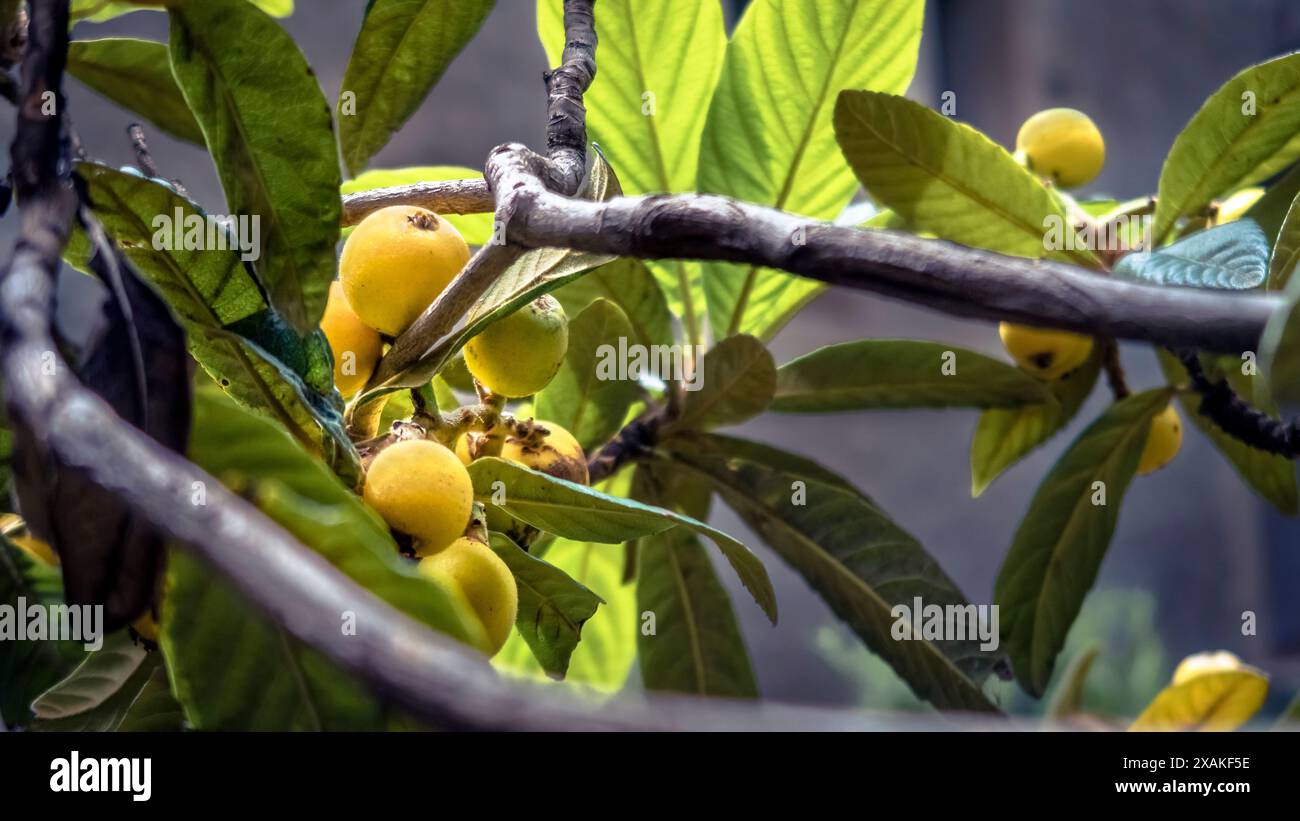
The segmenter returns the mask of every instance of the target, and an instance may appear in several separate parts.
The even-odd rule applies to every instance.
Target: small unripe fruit
[[[418,566],[419,572],[461,593],[484,627],[487,643],[485,650],[489,655],[495,655],[505,643],[516,620],[518,604],[518,592],[515,580],[508,566],[483,542],[462,536],[444,548],[421,560]]]
[[[568,339],[567,318],[559,302],[547,294],[536,299],[509,316],[494,323],[466,344],[464,351],[466,365],[473,376],[493,393],[512,398],[528,396],[538,392],[550,382],[562,364],[567,350]]]
[[[1004,322],[999,325],[999,334],[1005,348],[1022,369],[1042,380],[1054,380],[1077,368],[1087,360],[1092,351],[1093,341],[1091,337],[1068,332],[1024,326]]]
[[[1137,475],[1145,475],[1160,469],[1173,459],[1180,449],[1182,440],[1182,429],[1180,417],[1174,406],[1170,404],[1158,415],[1153,419],[1150,432],[1140,458]]]
[[[1102,168],[1105,160],[1105,146],[1101,133],[1093,121],[1084,113],[1070,108],[1054,108],[1039,112],[1024,122],[1017,136],[1016,151],[1029,169],[1038,175],[1052,179],[1059,186],[1069,188],[1083,185],[1095,178]]]
[[[398,336],[432,303],[470,259],[468,246],[454,227],[433,212],[414,206],[390,206],[371,213],[358,224],[346,241],[339,261],[340,277],[348,303],[365,324],[389,336]]]
[[[502,447],[502,457],[555,477],[584,485],[589,483],[589,475],[585,454],[579,442],[566,430],[555,423],[539,420],[533,424],[545,428],[547,432],[540,443],[534,444],[535,436],[522,438],[511,436],[507,437]]]
[[[1239,657],[1228,651],[1198,653],[1188,656],[1180,662],[1173,675],[1172,684],[1178,685],[1202,675],[1231,671],[1241,669],[1243,665]]]
[[[344,398],[350,398],[366,384],[382,352],[382,340],[376,331],[361,321],[347,302],[341,283],[336,281],[331,284],[327,302],[320,326],[330,344],[334,361],[334,383]]]
[[[1213,221],[1214,225],[1222,225],[1239,219],[1265,194],[1265,189],[1258,187],[1247,187],[1236,192],[1220,203]]]
[[[363,493],[364,500],[394,529],[415,538],[417,556],[436,551],[460,536],[468,525],[473,503],[473,486],[465,467],[450,449],[430,440],[413,439],[401,441],[386,448],[375,457],[367,470]]]

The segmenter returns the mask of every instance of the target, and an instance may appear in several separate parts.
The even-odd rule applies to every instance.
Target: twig
[[[489,213],[494,210],[494,201],[486,182],[480,178],[439,182],[424,182],[378,189],[346,195],[342,199],[343,209],[342,226],[356,225],[368,214],[391,205],[412,205],[425,208],[440,214],[466,214]]]
[[[1120,357],[1118,341],[1113,338],[1105,338],[1099,341],[1102,346],[1103,368],[1107,376],[1108,384],[1116,401],[1130,396],[1130,391]]]
[[[1196,350],[1183,349],[1174,352],[1187,371],[1191,387],[1203,397],[1198,410],[1227,434],[1255,448],[1292,459],[1300,458],[1300,420],[1285,422],[1273,418],[1238,396],[1226,381],[1213,382],[1205,375]]]

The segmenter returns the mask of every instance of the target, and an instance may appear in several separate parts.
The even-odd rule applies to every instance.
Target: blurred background
[[[1300,46],[1300,4],[1292,0],[1089,0],[930,0],[920,66],[909,96],[936,109],[945,90],[956,92],[956,116],[1008,146],[1025,117],[1051,105],[1081,108],[1096,120],[1107,140],[1107,168],[1084,193],[1125,198],[1154,192],[1164,152],[1203,100],[1239,69]],[[1247,490],[1229,465],[1198,432],[1189,428],[1182,453],[1165,470],[1132,484],[1097,586],[1071,636],[1066,658],[1091,643],[1101,646],[1085,704],[1111,712],[1134,713],[1159,689],[1181,656],[1199,650],[1226,648],[1274,675],[1269,711],[1281,710],[1300,680],[1300,523],[1280,516]],[[1110,400],[1103,387],[1064,434],[998,479],[979,499],[971,499],[968,452],[976,412],[885,412],[830,417],[767,416],[738,432],[815,458],[852,480],[922,542],[975,603],[989,603],[997,571],[1037,483],[1067,444]],[[500,0],[480,32],[401,133],[375,158],[374,167],[450,164],[480,167],[490,148],[503,141],[544,142],[544,56],[537,39],[533,0]],[[783,615],[773,628],[725,570],[762,692],[767,698],[837,706],[912,707],[917,703],[883,663],[871,656],[794,573],[751,537],[773,575]],[[852,291],[817,300],[775,339],[778,363],[823,345],[870,336],[937,339],[1002,357],[994,326],[958,320]],[[298,0],[295,14],[283,22],[314,66],[327,98],[334,100],[366,4],[361,0]],[[135,162],[125,130],[132,117],[73,81],[68,82],[73,117],[92,157],[117,165]],[[201,151],[149,129],[154,156],[165,176],[181,178],[196,199],[219,213],[223,199],[211,162]],[[167,40],[165,16],[142,11],[103,25],[79,25],[78,38],[125,35]],[[1140,389],[1162,383],[1152,351],[1131,345],[1122,352],[1131,383]],[[64,322],[74,328],[87,303],[86,281],[74,273],[62,284]],[[746,528],[720,504],[713,524],[744,538]],[[1256,614],[1258,635],[1242,636],[1243,612]],[[1009,707],[1033,711],[1035,706],[1004,688]],[[723,0],[733,23],[746,0]],[[0,223],[6,247],[12,243],[14,219]],[[6,144],[11,124],[0,117]]]

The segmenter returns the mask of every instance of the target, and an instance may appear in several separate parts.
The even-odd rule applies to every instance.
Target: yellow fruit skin
[[[473,487],[465,467],[449,449],[431,440],[404,440],[386,448],[369,464],[362,497],[392,528],[415,538],[417,555],[438,550],[460,536],[468,525],[473,503]]]
[[[366,384],[382,352],[382,340],[376,331],[361,321],[347,302],[341,283],[335,280],[331,285],[327,302],[320,326],[330,344],[334,360],[334,383],[344,398],[350,398]]]
[[[364,323],[384,334],[396,336],[406,329],[441,292],[470,259],[468,246],[453,226],[430,211],[412,206],[390,206],[374,212],[363,219],[348,237],[340,258],[340,277],[347,301]]]
[[[558,302],[550,296],[542,296],[505,318],[496,322],[466,344],[464,351],[466,366],[477,380],[494,393],[513,398],[528,396],[538,392],[548,384],[560,367],[566,354],[568,341],[567,318]]]
[[[10,541],[16,546],[43,564],[50,566],[56,566],[60,564],[58,556],[50,545],[44,541],[33,536],[11,536]]]
[[[1091,337],[1068,332],[1023,326],[1004,322],[999,325],[999,334],[1005,348],[1022,369],[1042,380],[1055,380],[1083,364],[1092,352],[1093,342]]]
[[[1016,148],[1030,170],[1041,176],[1051,178],[1056,184],[1066,188],[1078,187],[1094,179],[1103,167],[1105,159],[1105,145],[1100,131],[1087,115],[1074,109],[1055,108],[1039,112],[1024,122],[1017,136]]]
[[[527,447],[522,439],[510,436],[504,442],[501,453],[502,457],[550,475],[584,485],[589,483],[589,476],[585,454],[581,446],[569,432],[555,423],[539,420],[535,423],[549,430],[540,447]]]
[[[1182,437],[1181,419],[1172,403],[1153,419],[1151,429],[1140,459],[1137,474],[1146,475],[1163,467],[1175,457],[1181,447]]]
[[[131,627],[143,638],[156,644],[159,639],[160,626],[151,613],[147,612],[140,616],[131,623]]]
[[[460,591],[483,625],[488,644],[484,649],[490,655],[495,655],[508,638],[517,616],[518,594],[516,582],[509,568],[492,550],[489,546],[478,540],[462,537],[420,561],[418,566],[419,572],[443,584]]]
[[[1214,225],[1222,225],[1239,219],[1264,195],[1265,189],[1258,187],[1247,187],[1236,192],[1220,203],[1214,221]]]
[[[1187,682],[1201,675],[1230,671],[1240,669],[1243,665],[1239,657],[1229,651],[1218,651],[1193,654],[1183,659],[1177,667],[1173,675],[1172,684],[1177,685]]]

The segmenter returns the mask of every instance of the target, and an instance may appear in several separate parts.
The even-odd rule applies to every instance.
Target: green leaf
[[[1248,209],[1243,216],[1255,220],[1270,238],[1277,238],[1280,228],[1293,202],[1300,191],[1300,163],[1297,163],[1284,175],[1268,187],[1263,196]]]
[[[719,426],[739,424],[762,412],[771,404],[776,388],[777,373],[775,364],[765,345],[752,336],[740,335],[722,340],[706,353],[689,380],[684,381],[685,390],[681,413],[671,426],[673,430],[706,429]]]
[[[31,706],[36,717],[31,729],[47,731],[109,731],[116,730],[154,673],[162,667],[158,653],[148,653],[123,630],[105,640],[103,647],[88,654],[81,664],[64,679],[41,695]]]
[[[329,286],[334,277],[341,205],[338,193],[341,180],[330,111],[312,71],[291,38],[272,18],[243,0],[206,0],[170,8],[172,70],[200,125],[233,214],[260,219],[258,273],[274,305],[301,335],[314,330],[323,312]]]
[[[1174,285],[1216,289],[1243,290],[1259,287],[1268,278],[1270,245],[1268,238],[1254,220],[1242,218],[1223,225],[1194,233],[1162,249],[1152,252],[1130,253],[1121,258],[1112,271],[1116,276],[1159,285]]]
[[[1270,262],[1267,286],[1267,290],[1282,290],[1286,285],[1300,260],[1300,209],[1297,204],[1300,200],[1298,196],[1287,211],[1274,245]]]
[[[344,74],[338,106],[339,127],[343,158],[351,175],[359,174],[373,155],[381,149],[419,107],[455,57],[479,30],[496,0],[371,0]]]
[[[1179,401],[1187,417],[1208,438],[1248,485],[1285,515],[1296,515],[1300,510],[1300,500],[1298,496],[1295,464],[1283,456],[1256,449],[1227,434],[1209,419],[1199,413],[1200,395],[1179,392]],[[1176,357],[1164,350],[1157,350],[1159,362],[1169,384],[1176,387],[1186,386],[1188,382],[1187,372]],[[1258,401],[1260,397],[1255,390],[1248,388],[1245,399]]]
[[[1062,719],[1070,717],[1081,712],[1085,684],[1093,663],[1099,654],[1101,648],[1094,643],[1074,656],[1056,688],[1050,703],[1045,713],[1046,717],[1053,719]]]
[[[1047,386],[1015,367],[981,354],[942,343],[910,340],[867,339],[823,347],[778,368],[776,394],[771,410],[786,412],[831,412],[866,409],[928,407],[1011,407],[1053,401]]]
[[[600,492],[596,489],[559,479],[500,458],[490,457],[475,460],[469,467],[477,499],[490,504],[496,490],[504,488],[505,500],[500,507],[510,514],[542,530],[570,540],[614,544],[654,534],[679,525],[709,538],[715,543],[736,572],[742,583],[772,622],[776,622],[775,595],[763,564],[743,544],[724,533],[683,514]]]
[[[177,243],[166,225],[182,225],[208,219],[200,208],[165,185],[101,165],[82,162],[76,172],[85,180],[93,212],[130,262],[164,297],[185,329],[190,353],[219,386],[242,404],[273,417],[302,442],[319,451],[345,476],[356,472],[357,455],[342,426],[341,400],[331,391],[328,397],[308,385],[304,377],[316,368],[305,343],[273,316],[258,286],[234,250],[194,250]],[[85,243],[75,235],[67,253],[72,263],[84,268]]]
[[[1076,440],[1043,480],[1016,534],[995,585],[995,599],[1000,608],[1003,641],[1011,657],[1017,679],[1028,694],[1040,696],[1049,681],[1056,657],[1097,575],[1115,527],[1125,491],[1134,475],[1154,417],[1168,404],[1172,391],[1158,388],[1116,402]]]
[[[835,105],[835,130],[845,157],[873,200],[897,213],[909,226],[969,246],[1027,258],[1047,257],[1095,269],[1101,265],[1092,252],[1072,247],[1062,236],[1060,244],[1049,242],[1052,227],[1066,231],[1071,223],[1062,205],[1035,175],[1024,169],[1007,151],[976,130],[902,97],[868,91],[844,91]]]
[[[67,71],[87,86],[116,103],[141,115],[160,129],[178,138],[203,145],[203,135],[172,74],[167,46],[161,43],[129,38],[107,38],[98,40],[76,41],[69,44]]]
[[[564,678],[571,656],[581,639],[584,625],[593,617],[604,600],[562,570],[523,550],[507,537],[493,532],[490,542],[492,548],[510,569],[516,579],[519,595],[519,607],[515,627],[546,673],[555,678]]]
[[[792,3],[779,0],[758,0],[750,4],[733,33],[702,137],[698,185],[700,191],[725,195],[825,220],[834,218],[847,206],[858,185],[841,159],[832,126],[833,103],[842,89],[857,88],[900,94],[908,88],[916,67],[924,5],[921,0],[836,0],[819,3]],[[786,273],[756,267],[712,263],[705,266],[704,277],[711,327],[717,340],[739,332],[769,339],[824,286]]]
[[[621,258],[598,267],[554,292],[553,296],[559,301],[569,316],[575,316],[597,299],[605,299],[620,307],[632,326],[636,342],[647,347],[672,344],[674,338],[672,317],[663,293],[651,272],[641,260],[630,258]]]
[[[387,187],[407,185],[423,182],[435,182],[470,179],[482,179],[482,171],[460,166],[418,166],[395,169],[372,169],[342,183],[341,193],[347,195]],[[487,244],[492,238],[494,215],[488,214],[446,214],[440,215],[454,226],[470,246],[481,246]]]
[[[916,540],[891,520],[869,498],[820,466],[805,471],[806,460],[759,444],[705,434],[669,442],[674,462],[710,478],[728,505],[813,587],[832,610],[876,653],[886,660],[917,694],[941,709],[996,710],[981,690],[980,681],[1002,660],[999,653],[980,651],[978,639],[957,641],[901,640],[894,637],[896,604],[912,607],[917,596],[928,605],[967,605],[966,598]]]
[[[584,97],[589,135],[604,149],[629,194],[678,193],[695,190],[701,137],[723,62],[726,40],[721,4],[710,0],[602,0],[597,16],[599,41],[599,70]],[[674,314],[682,317],[689,342],[699,344],[704,300],[699,278],[700,265],[679,260],[646,262],[660,283]],[[561,0],[538,0],[538,32],[551,66],[559,65],[565,40]]]
[[[1101,367],[1101,356],[1095,353],[1078,369],[1049,384],[1048,388],[1054,398],[1050,401],[1011,409],[991,409],[982,413],[972,439],[971,454],[972,496],[977,497],[1004,471],[1041,445],[1069,423],[1086,400],[1096,383]]]
[[[31,717],[30,705],[35,698],[55,683],[79,661],[82,655],[82,645],[72,642],[23,639],[7,636],[0,641],[0,717],[10,727],[26,725]],[[0,604],[17,612],[19,605],[51,607],[64,604],[61,576],[58,570],[42,564],[15,546],[6,538],[0,535]]]
[[[673,530],[638,541],[637,608],[641,613],[654,613],[654,632],[638,631],[638,659],[643,684],[647,690],[680,692],[708,696],[756,698],[759,690],[728,594],[718,578],[702,545],[689,531]]]
[[[132,2],[125,0],[72,0],[70,14],[73,22],[83,21],[96,23],[105,21],[130,12],[145,10],[163,10],[163,4],[147,5],[145,0],[136,0]],[[271,15],[278,17],[286,17],[292,15],[294,8],[294,0],[246,0]]]
[[[184,712],[173,695],[165,667],[159,663],[154,669],[138,695],[127,710],[117,728],[117,732],[179,732],[185,728]]]
[[[427,383],[460,351],[464,344],[494,322],[507,316],[538,297],[560,288],[613,259],[608,256],[555,248],[540,248],[528,252],[503,272],[469,312],[467,322],[454,332],[444,337],[421,340],[421,347],[428,352],[418,363],[371,388],[353,402],[357,405],[364,405],[385,394],[402,388],[417,387]],[[596,145],[589,152],[589,171],[579,196],[586,199],[607,200],[622,194],[619,181]]]
[[[537,418],[552,421],[572,433],[585,450],[606,442],[619,429],[640,392],[637,381],[618,372],[619,352],[625,350],[633,335],[632,327],[619,307],[603,299],[597,299],[570,322],[567,352],[563,363],[553,379],[536,397],[534,412]]]
[[[1268,375],[1267,396],[1272,403],[1283,406],[1290,415],[1300,409],[1300,278],[1292,278],[1285,291],[1286,301],[1283,307],[1272,316],[1266,325],[1261,344],[1261,358],[1264,373]]]
[[[1180,217],[1194,214],[1219,196],[1267,178],[1300,156],[1300,145],[1292,140],[1300,129],[1300,54],[1291,54],[1242,70],[1211,96],[1176,138],[1164,163],[1158,187],[1156,212],[1152,230],[1153,248],[1163,243]],[[1248,103],[1254,106],[1248,114]]]
[[[556,539],[545,549],[545,561],[600,597],[605,601],[596,614],[583,625],[581,640],[570,656],[565,681],[603,692],[613,692],[621,689],[627,680],[636,656],[637,634],[640,619],[633,586],[622,583],[623,557],[621,552],[606,545]],[[520,631],[516,630],[493,660],[494,667],[505,672],[530,675],[546,679],[546,674]]]

